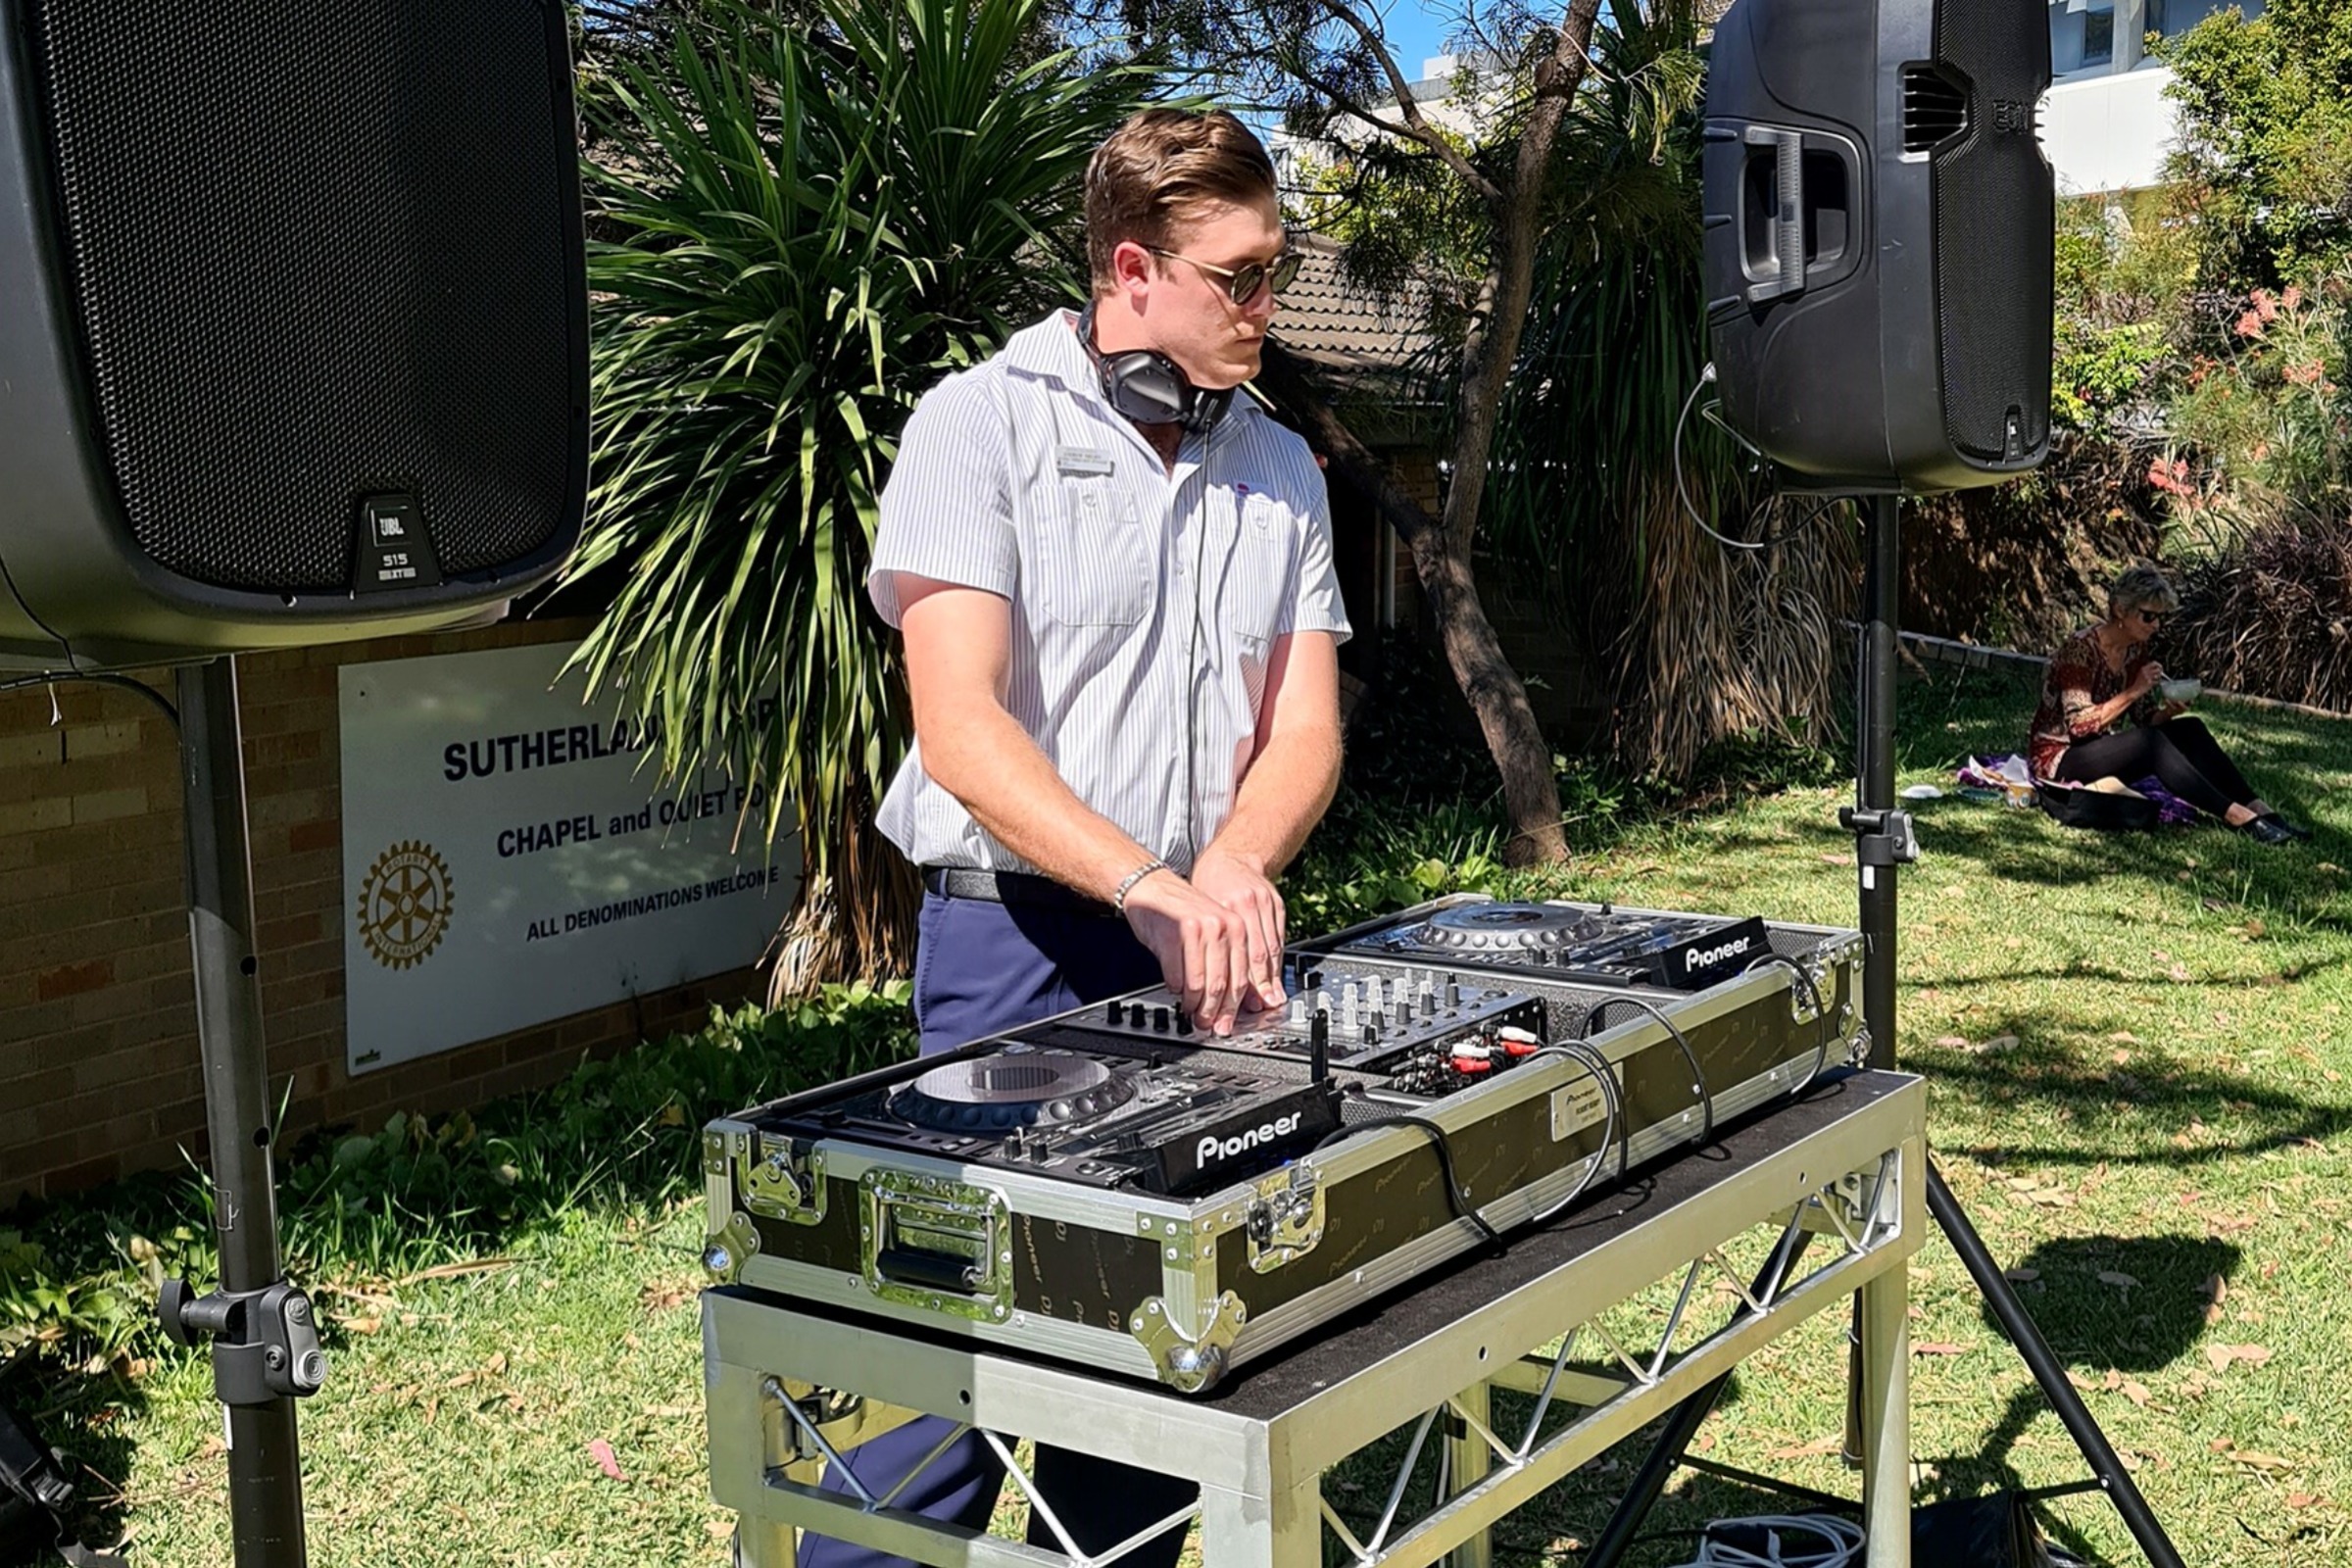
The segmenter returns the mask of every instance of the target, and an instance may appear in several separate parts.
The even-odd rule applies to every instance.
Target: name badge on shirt
[[[1056,466],[1059,472],[1066,475],[1111,475],[1114,470],[1112,456],[1107,451],[1069,446],[1057,446],[1056,451]]]

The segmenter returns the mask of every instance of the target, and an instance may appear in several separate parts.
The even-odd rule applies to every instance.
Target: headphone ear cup
[[[1184,418],[1185,426],[1191,433],[1204,435],[1216,425],[1229,409],[1235,396],[1235,389],[1228,388],[1212,391],[1194,390],[1192,404]]]
[[[1198,394],[1171,359],[1147,349],[1105,356],[1102,363],[1106,397],[1120,415],[1143,423],[1186,422]]]

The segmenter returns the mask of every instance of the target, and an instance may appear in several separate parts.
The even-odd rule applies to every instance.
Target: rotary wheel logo
[[[395,844],[378,857],[364,881],[358,903],[360,932],[372,957],[389,968],[403,969],[420,962],[432,953],[448,929],[453,900],[453,881],[446,863],[431,847],[416,840]]]

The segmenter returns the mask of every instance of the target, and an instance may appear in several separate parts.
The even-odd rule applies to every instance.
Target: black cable
[[[139,681],[118,674],[63,670],[0,681],[0,694],[54,685],[63,681],[77,681],[119,687],[144,697],[162,710],[175,727],[180,723],[177,708],[159,692]]]
[[[1702,1129],[1697,1141],[1702,1144],[1711,1142],[1713,1127],[1712,1094],[1708,1087],[1705,1073],[1697,1055],[1682,1032],[1665,1012],[1647,1000],[1636,995],[1620,993],[1607,997],[1587,1013],[1580,1035],[1587,1040],[1591,1037],[1598,1019],[1609,1005],[1622,1003],[1638,1006],[1648,1013],[1663,1025],[1682,1051],[1694,1078],[1693,1091],[1697,1096],[1702,1117]]]
[[[1812,1086],[1826,1068],[1832,1037],[1832,1032],[1825,1002],[1812,974],[1795,960],[1777,953],[1766,953],[1747,964],[1742,972],[1751,972],[1762,964],[1776,963],[1786,966],[1802,982],[1817,1015],[1818,1050],[1815,1063],[1807,1077],[1790,1091],[1791,1095],[1800,1095]]]
[[[1551,1054],[1566,1055],[1592,1076],[1600,1088],[1608,1111],[1604,1131],[1586,1175],[1569,1194],[1525,1223],[1531,1226],[1545,1225],[1579,1201],[1599,1178],[1610,1144],[1616,1141],[1623,1123],[1622,1099],[1612,1069],[1598,1053],[1580,1040],[1545,1046],[1526,1058],[1530,1062]],[[1620,1174],[1626,1169],[1622,1151]]]
[[[1358,1133],[1394,1125],[1413,1126],[1428,1134],[1437,1152],[1449,1203],[1456,1217],[1469,1220],[1488,1241],[1499,1241],[1500,1233],[1479,1213],[1459,1185],[1451,1155],[1449,1135],[1441,1125],[1426,1117],[1410,1113],[1401,1113],[1376,1120],[1345,1125],[1324,1136],[1309,1152],[1318,1152]]]

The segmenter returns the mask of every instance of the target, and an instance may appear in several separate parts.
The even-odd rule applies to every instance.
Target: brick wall
[[[183,880],[177,739],[167,716],[135,693],[68,681],[50,690],[0,693],[0,1202],[74,1190],[206,1152]],[[272,1099],[290,1088],[288,1133],[340,1122],[371,1127],[396,1108],[439,1112],[556,1081],[586,1054],[611,1054],[648,1035],[700,1022],[713,1001],[731,1004],[760,992],[760,977],[742,970],[352,1078],[344,1069],[343,915],[337,668],[340,664],[576,638],[581,622],[512,622],[480,630],[246,656],[239,663],[260,972]],[[171,673],[148,670],[138,678],[171,697]]]

